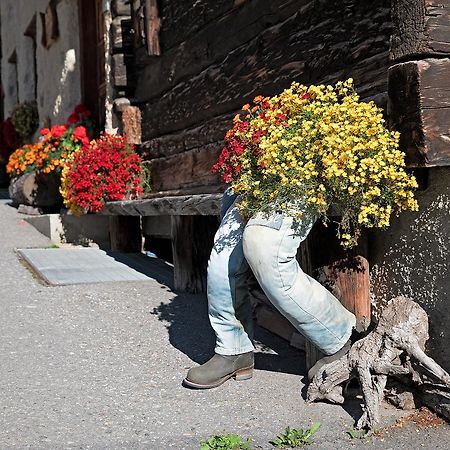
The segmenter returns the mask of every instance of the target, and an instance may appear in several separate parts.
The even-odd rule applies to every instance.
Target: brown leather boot
[[[238,381],[252,378],[254,365],[254,356],[253,351],[236,355],[224,355],[216,354],[208,361],[202,365],[190,369],[186,377],[183,381],[184,386],[196,389],[207,389],[216,387],[222,384],[230,378],[234,378]]]

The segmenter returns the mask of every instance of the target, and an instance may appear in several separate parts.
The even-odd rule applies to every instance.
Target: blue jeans
[[[211,324],[216,334],[216,353],[224,355],[233,355],[255,350],[252,341],[252,310],[250,300],[249,269],[254,274],[264,292],[273,305],[291,322],[293,326],[325,354],[332,354],[342,348],[349,338],[357,319],[322,285],[302,271],[296,259],[297,250],[301,242],[306,238],[316,219],[305,213],[299,223],[293,228],[293,218],[276,212],[267,218],[259,214],[245,223],[236,206],[236,197],[228,190],[224,195],[222,203],[222,220],[216,235],[208,266],[207,292],[209,316]]]

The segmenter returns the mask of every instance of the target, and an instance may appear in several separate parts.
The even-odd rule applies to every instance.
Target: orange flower
[[[243,111],[246,111],[250,109],[250,105],[249,104],[245,104],[242,108]]]

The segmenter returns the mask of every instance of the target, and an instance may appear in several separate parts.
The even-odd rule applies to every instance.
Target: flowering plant
[[[413,193],[417,185],[416,179],[405,172],[404,153],[398,149],[399,133],[390,131],[385,127],[382,111],[372,102],[361,102],[353,87],[353,79],[330,86],[305,86],[294,82],[290,88],[271,98],[255,97],[253,106],[245,105],[243,117],[237,115],[225,138],[225,145],[213,170],[221,174],[224,182],[230,183],[234,192],[240,195],[239,207],[242,214],[248,218],[258,212],[268,213],[273,210],[289,213],[299,220],[302,214],[295,206],[298,201],[304,201],[309,212],[327,220],[327,213],[332,203],[340,212],[342,217],[338,231],[341,243],[345,248],[356,245],[361,226],[387,228],[392,213],[404,210],[418,210],[418,205]]]
[[[66,163],[62,173],[61,192],[65,204],[73,213],[78,214],[85,212],[97,212],[101,210],[105,202],[137,197],[142,194],[141,180],[142,162],[140,158],[134,151],[134,147],[126,142],[125,137],[120,135],[104,134],[96,140],[91,141],[89,145],[85,146],[72,154],[71,158]]]
[[[92,118],[92,114],[90,110],[86,106],[82,104],[77,104],[74,109],[67,119],[67,125],[73,127],[82,126],[86,128],[88,134],[92,139],[94,132],[95,128],[95,124]]]
[[[21,138],[22,142],[27,139],[37,130],[39,123],[39,118],[37,106],[35,102],[24,102],[16,106],[12,112],[11,119],[18,136]]]
[[[41,138],[36,144],[26,144],[14,151],[10,157],[7,166],[7,172],[13,177],[34,171],[45,173],[55,172],[60,173],[65,160],[76,150],[89,143],[89,141],[86,135],[86,129],[83,127],[69,127],[66,125],[55,125],[51,129],[43,128],[40,132]]]

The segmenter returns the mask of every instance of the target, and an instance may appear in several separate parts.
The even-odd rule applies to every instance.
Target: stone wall
[[[49,118],[52,124],[64,122],[76,104],[81,100],[79,56],[79,31],[77,2],[72,0],[62,0],[56,3],[56,7],[58,22],[59,36],[53,44],[47,49],[41,43],[43,30],[40,14],[45,12],[50,0],[1,0],[0,5],[0,12],[2,19],[2,61],[1,65],[3,86],[5,91],[4,110],[6,118],[18,102],[37,100],[41,127]],[[24,34],[31,23],[36,15],[36,56],[34,52],[32,39]],[[16,63],[8,62],[14,59],[14,51],[16,55]],[[35,86],[37,77],[37,89]]]
[[[387,231],[377,233],[372,236],[370,252],[372,301],[376,312],[380,310],[386,302],[398,295],[405,295],[415,300],[425,309],[429,316],[430,329],[429,354],[447,370],[450,370],[450,334],[449,330],[450,308],[450,167],[428,169],[428,177],[426,189],[422,189],[417,193],[420,209],[419,213],[404,213],[394,220]]]

